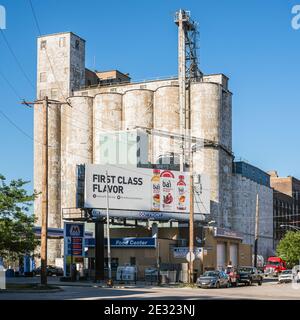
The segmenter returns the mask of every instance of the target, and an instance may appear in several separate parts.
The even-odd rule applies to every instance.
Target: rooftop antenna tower
[[[187,130],[190,129],[190,106],[187,102],[187,95],[188,97],[191,82],[197,82],[202,80],[203,75],[198,66],[197,48],[198,28],[198,24],[191,19],[190,11],[181,9],[175,13],[175,22],[178,27],[178,70],[179,92],[180,118],[180,134],[182,137],[182,146],[181,144],[182,151],[180,159],[180,171],[184,171],[184,168],[187,163],[186,151],[190,149],[186,147],[186,142],[184,138],[187,134]]]

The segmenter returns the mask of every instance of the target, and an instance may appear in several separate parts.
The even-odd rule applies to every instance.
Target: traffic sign
[[[189,262],[193,262],[195,259],[195,254],[193,252],[189,251],[186,256],[186,260]]]

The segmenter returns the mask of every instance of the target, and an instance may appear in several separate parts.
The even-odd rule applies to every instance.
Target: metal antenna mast
[[[187,129],[190,129],[190,105],[187,106],[187,91],[189,90],[191,82],[201,81],[203,75],[198,66],[197,47],[198,24],[190,19],[190,11],[186,11],[181,9],[175,13],[175,22],[178,27],[178,70],[179,92],[180,118],[180,133],[184,138],[187,134]],[[183,137],[182,146],[182,151],[180,161],[180,170],[184,172],[184,167],[187,163],[186,154],[187,148],[185,140]]]
[[[193,155],[191,141],[192,134],[191,131],[191,116],[190,93],[190,86],[191,82],[202,81],[202,74],[198,67],[197,48],[197,25],[190,17],[190,12],[180,9],[175,16],[175,22],[178,26],[178,71],[179,93],[180,121],[180,134],[182,138],[181,143],[182,151],[180,155],[180,169],[181,173],[189,164],[190,176],[190,208],[189,231],[189,258],[189,282],[193,284],[194,268],[193,262],[194,256],[194,206]]]

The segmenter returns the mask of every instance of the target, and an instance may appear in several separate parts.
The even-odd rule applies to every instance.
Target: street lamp
[[[298,227],[291,225],[281,224],[283,225],[280,225],[281,228],[288,227],[292,228],[298,231],[300,231],[300,227]]]

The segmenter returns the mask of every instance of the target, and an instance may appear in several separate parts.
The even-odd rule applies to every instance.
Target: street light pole
[[[107,221],[106,225],[107,229],[107,249],[108,267],[108,285],[112,285],[112,280],[111,261],[111,256],[110,237],[110,231],[109,212],[109,201],[108,182],[108,171],[106,171],[106,196],[107,208],[106,212],[107,216]]]
[[[291,225],[280,225],[281,228],[285,227],[289,227],[298,231],[300,231],[300,227],[295,226]]]

